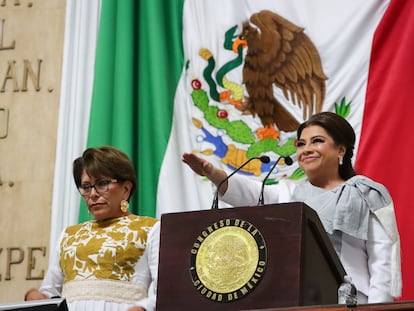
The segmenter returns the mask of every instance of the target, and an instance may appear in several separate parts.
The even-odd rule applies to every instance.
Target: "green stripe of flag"
[[[157,0],[145,1],[125,0],[121,1],[103,0],[95,66],[95,75],[87,146],[112,145],[126,152],[131,158],[137,170],[138,180],[137,192],[131,203],[131,211],[143,215],[155,216],[157,187],[159,172],[171,129],[174,96],[183,62],[182,39],[182,9],[184,0]],[[84,205],[80,209],[79,218],[80,222],[90,218]]]

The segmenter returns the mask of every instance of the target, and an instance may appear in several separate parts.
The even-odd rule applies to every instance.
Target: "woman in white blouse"
[[[355,174],[352,164],[352,160],[355,141],[355,132],[349,123],[337,114],[329,112],[323,112],[314,115],[298,127],[296,153],[298,164],[305,173],[307,179],[297,182],[282,179],[278,184],[266,186],[264,194],[265,201],[269,203],[277,203],[301,201],[316,210],[348,275],[350,275],[358,291],[358,304],[392,301],[394,297],[400,297],[402,284],[400,261],[400,243],[392,199],[384,186],[364,176]],[[261,189],[261,184],[244,176],[235,175],[220,186],[220,199],[233,206],[256,205]],[[227,177],[226,172],[215,167],[209,162],[191,153],[184,153],[182,159],[195,173],[208,177],[216,186]]]

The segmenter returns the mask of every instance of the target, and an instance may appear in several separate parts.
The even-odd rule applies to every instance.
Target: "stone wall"
[[[65,0],[0,0],[0,302],[21,301],[26,290],[31,287],[38,287],[47,269],[49,253],[50,220],[57,131],[65,18]]]

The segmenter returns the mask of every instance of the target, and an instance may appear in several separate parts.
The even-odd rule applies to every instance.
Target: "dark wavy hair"
[[[352,164],[352,160],[356,138],[355,133],[351,125],[343,117],[331,112],[321,112],[314,115],[300,125],[297,131],[297,139],[299,139],[303,130],[308,127],[314,125],[322,127],[332,138],[337,145],[343,145],[346,150],[343,160],[343,164],[339,166],[339,173],[340,177],[346,180],[356,175],[355,171]]]
[[[128,156],[123,152],[111,146],[103,146],[99,147],[86,149],[83,153],[82,156],[74,160],[73,165],[73,175],[75,183],[78,188],[81,184],[81,178],[84,169],[88,175],[97,178],[111,178],[116,179],[120,182],[129,181],[133,184],[131,188],[130,197],[134,194],[137,186],[137,179],[134,167]]]

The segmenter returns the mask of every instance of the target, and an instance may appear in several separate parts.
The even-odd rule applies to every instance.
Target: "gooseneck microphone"
[[[278,164],[281,159],[283,159],[285,160],[285,164],[289,166],[293,164],[293,161],[291,157],[287,156],[280,156],[275,162],[274,164],[262,182],[261,190],[258,202],[258,205],[264,205],[264,187],[267,180],[272,172]]]
[[[259,160],[263,163],[268,163],[270,162],[270,158],[268,156],[262,155],[264,156],[257,157],[253,157],[244,162],[244,163],[235,170],[220,182],[217,186],[211,209],[218,209],[218,196],[220,188],[223,184],[225,182],[231,177],[235,174],[250,162],[253,160]]]

